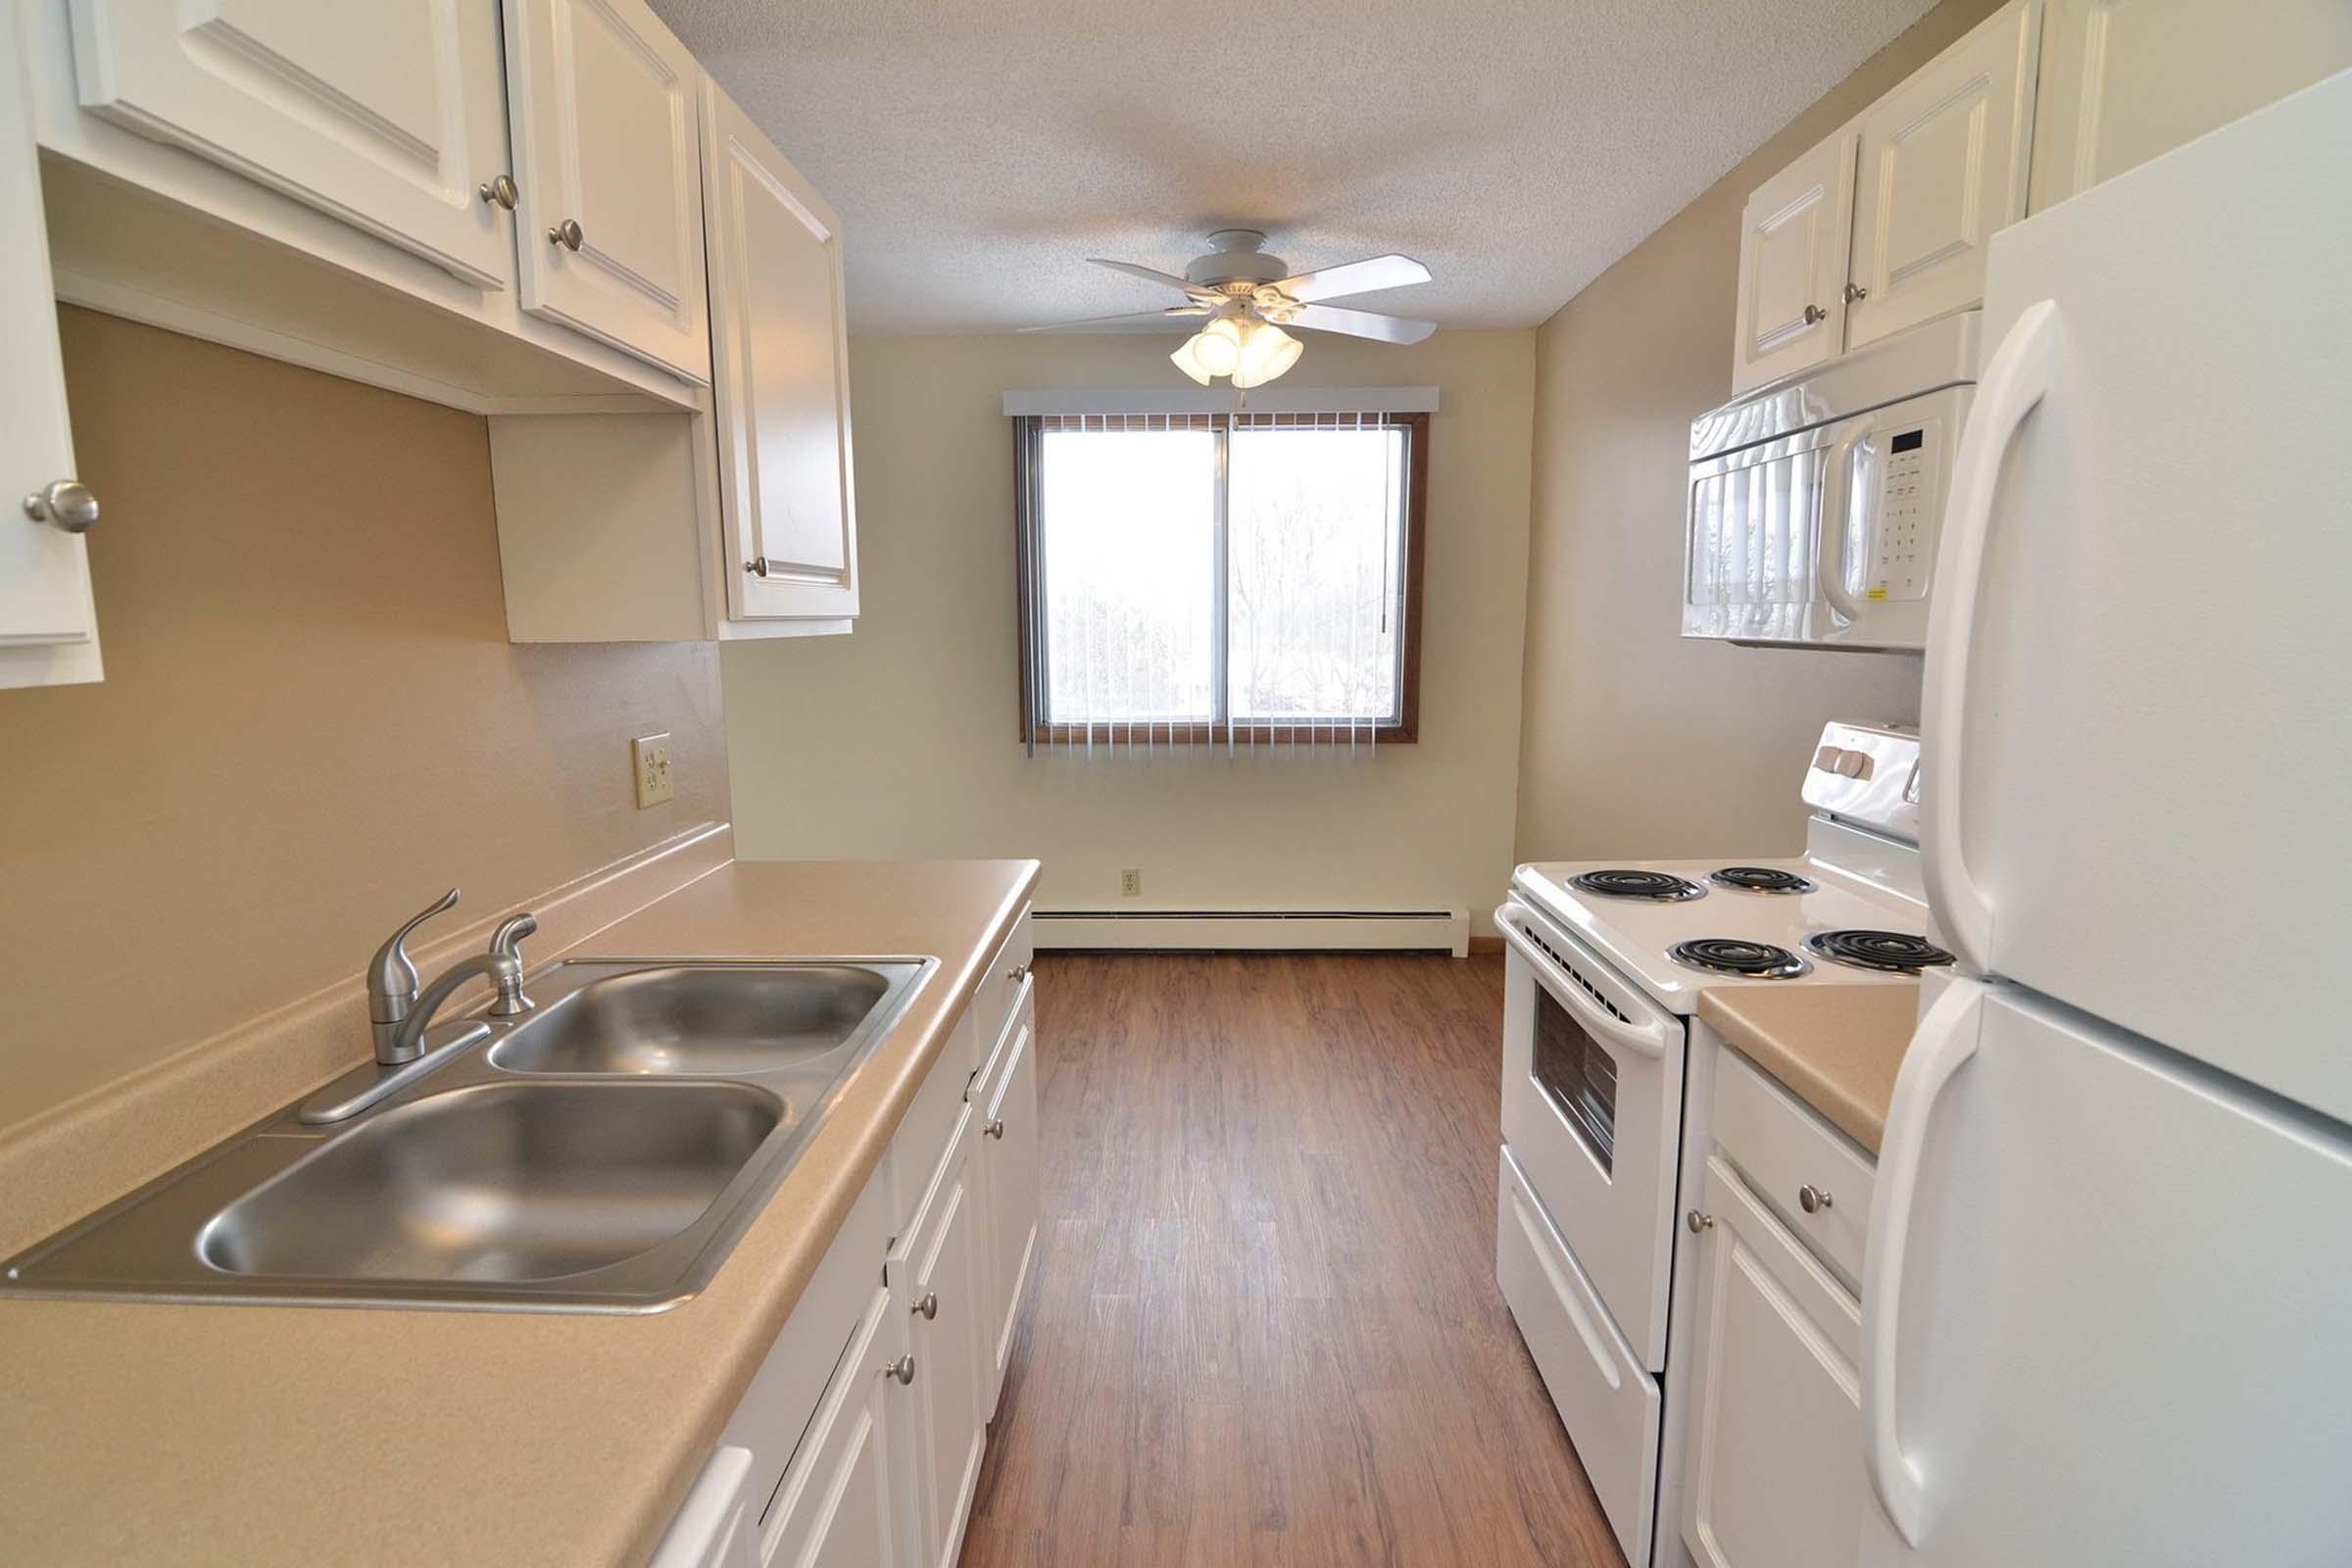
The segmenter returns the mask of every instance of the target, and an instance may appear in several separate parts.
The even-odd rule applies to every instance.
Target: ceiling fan
[[[1294,326],[1402,344],[1420,343],[1436,329],[1432,321],[1332,307],[1320,301],[1430,281],[1432,274],[1422,263],[1393,254],[1293,275],[1284,260],[1264,253],[1264,232],[1232,227],[1209,233],[1210,252],[1188,263],[1182,276],[1131,263],[1090,257],[1093,264],[1173,287],[1185,293],[1187,303],[1156,311],[1108,316],[1022,328],[1026,331],[1054,331],[1201,318],[1207,321],[1170,357],[1180,369],[1204,387],[1216,376],[1231,376],[1236,388],[1247,389],[1275,379],[1296,364],[1304,347],[1282,328]]]

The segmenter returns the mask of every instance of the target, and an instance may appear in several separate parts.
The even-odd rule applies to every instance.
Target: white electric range
[[[1679,1567],[1689,1561],[1676,1531],[1655,1528],[1678,1511],[1681,1403],[1694,1269],[1678,1266],[1679,1214],[1703,1180],[1705,1138],[1683,1133],[1709,1125],[1712,1059],[1690,1049],[1690,1019],[1701,992],[1718,987],[1908,983],[1951,958],[1929,942],[1918,854],[1919,741],[1912,730],[1832,723],[1806,767],[1800,796],[1811,808],[1805,856],[1747,859],[1526,863],[1494,919],[1507,944],[1497,1271],[1502,1291],[1631,1565]]]

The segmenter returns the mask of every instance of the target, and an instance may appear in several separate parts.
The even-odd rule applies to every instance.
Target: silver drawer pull
[[[909,1351],[883,1368],[883,1376],[894,1379],[903,1386],[910,1386],[914,1378],[915,1367],[913,1354]]]
[[[1031,972],[1029,965],[1014,965],[1007,973],[1007,977],[1016,983],[1026,980]]]
[[[938,1295],[934,1292],[925,1294],[913,1306],[911,1310],[928,1321],[936,1320],[939,1307]]]
[[[1005,1123],[1001,1119],[990,1119],[985,1125],[983,1130],[985,1135],[993,1139],[1003,1140],[1005,1132]]]
[[[1688,1229],[1694,1235],[1715,1227],[1716,1222],[1714,1218],[1695,1209],[1688,1210],[1684,1220]]]
[[[1800,1186],[1798,1197],[1799,1206],[1808,1214],[1826,1210],[1833,1206],[1833,1198],[1829,1192],[1809,1184]]]
[[[547,231],[550,243],[576,253],[580,251],[584,242],[584,232],[581,225],[576,220],[565,218]]]
[[[510,173],[500,172],[493,179],[477,184],[477,197],[483,205],[494,205],[508,212],[514,211],[518,201],[518,187]]]

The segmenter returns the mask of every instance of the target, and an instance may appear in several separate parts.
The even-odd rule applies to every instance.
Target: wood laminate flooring
[[[960,1560],[964,1568],[1098,1568],[1102,1565],[1451,1565],[1613,1568],[1623,1559],[1494,1282],[1502,959],[1384,956],[1042,955],[1036,961],[1044,1162],[1041,1249]]]

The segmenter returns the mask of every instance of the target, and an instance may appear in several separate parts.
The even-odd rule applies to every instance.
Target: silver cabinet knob
[[[914,1379],[915,1365],[913,1356],[910,1352],[903,1355],[894,1362],[886,1365],[883,1370],[883,1376],[897,1380],[902,1386],[910,1385]]]
[[[1866,287],[1849,281],[1843,287],[1843,299],[1850,304],[1864,301],[1869,295]]]
[[[566,218],[547,231],[550,242],[575,253],[580,251],[584,242],[584,231],[576,220]]]
[[[1694,1235],[1713,1228],[1716,1223],[1714,1218],[1694,1209],[1686,1212],[1685,1221],[1688,1229]]]
[[[514,211],[518,201],[518,187],[511,174],[502,172],[490,180],[477,185],[477,196],[484,205],[495,205],[509,212]]]
[[[1007,971],[1007,977],[1016,983],[1029,978],[1031,971],[1029,965],[1016,965]]]
[[[1817,324],[1827,318],[1828,313],[1818,305],[1809,303],[1804,307],[1803,319],[1806,324]]]
[[[33,521],[47,523],[73,535],[86,533],[99,519],[100,508],[93,491],[75,479],[61,479],[24,496],[22,505],[26,515]]]
[[[936,1320],[939,1306],[937,1293],[925,1294],[912,1307],[913,1312],[928,1321]]]
[[[1800,1186],[1798,1197],[1799,1206],[1808,1214],[1831,1208],[1834,1204],[1831,1194],[1810,1184]]]
[[[985,1135],[993,1139],[1003,1140],[1005,1132],[1005,1123],[1001,1119],[990,1119],[984,1126],[983,1130]]]

